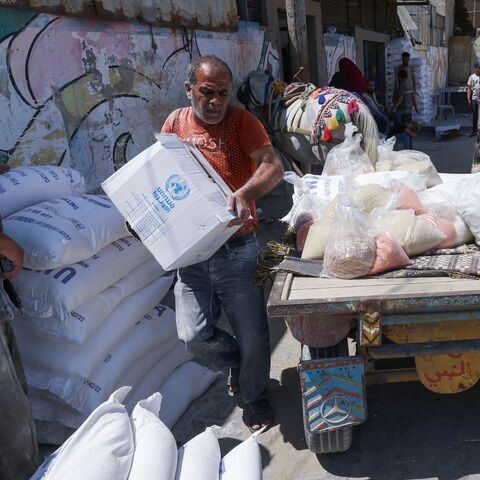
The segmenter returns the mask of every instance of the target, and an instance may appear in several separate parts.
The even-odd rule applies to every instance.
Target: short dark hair
[[[186,77],[187,77],[187,81],[190,85],[194,85],[196,82],[196,73],[199,67],[203,65],[207,65],[211,66],[224,73],[228,74],[231,80],[233,80],[233,75],[231,70],[229,66],[222,60],[218,57],[214,55],[207,55],[198,57],[191,61],[191,62],[187,68]]]
[[[402,69],[403,70],[399,70],[398,74],[398,78],[402,79],[406,79],[408,78],[408,74],[407,71]]]
[[[402,57],[407,56],[405,57],[410,57],[410,53],[409,53],[405,51],[403,52],[402,53]]]

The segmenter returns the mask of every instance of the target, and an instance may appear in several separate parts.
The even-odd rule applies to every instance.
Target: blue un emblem
[[[175,200],[181,200],[186,198],[190,194],[190,189],[187,184],[184,178],[176,174],[171,176],[167,179],[165,187],[167,191],[172,197]]]

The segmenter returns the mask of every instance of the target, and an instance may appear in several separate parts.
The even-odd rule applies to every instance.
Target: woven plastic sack
[[[222,458],[220,470],[220,480],[262,480],[263,476],[262,471],[262,463],[260,447],[256,439],[261,432],[256,432]]]
[[[32,334],[43,339],[61,343],[65,342],[79,345],[86,341],[92,335],[119,304],[154,281],[162,278],[157,285],[157,301],[161,301],[171,287],[174,279],[173,275],[162,276],[165,272],[155,259],[150,258],[118,281],[97,295],[78,306],[75,310],[71,311],[66,324],[53,317],[47,319],[24,315],[17,315],[15,319],[27,325],[32,330]]]
[[[98,407],[81,426],[60,448],[47,458],[30,480],[83,480],[87,479],[104,480],[127,480],[130,470],[134,453],[134,441],[132,428],[129,416],[122,402],[130,388],[125,386],[111,395],[109,399]]]
[[[357,176],[363,174],[374,172],[375,170],[368,156],[361,147],[362,135],[358,133],[358,128],[351,123],[345,124],[345,141],[331,149],[327,155],[322,175],[327,176],[335,175],[352,176]]]
[[[221,457],[219,442],[212,428],[207,428],[204,432],[198,435],[179,448],[178,453],[177,472],[176,470],[175,480],[218,480],[219,476],[219,469]]]
[[[46,270],[62,267],[91,257],[112,242],[128,235],[123,218],[108,197],[96,195],[84,195],[82,196],[69,196],[52,199],[23,209],[4,219],[3,224],[5,233],[15,240],[24,250],[24,268]]]
[[[168,307],[158,305],[148,314],[143,316],[113,349],[108,352],[104,359],[86,381],[72,400],[71,405],[80,412],[87,415],[105,400],[133,364],[145,360],[145,355],[155,349],[161,351],[164,355],[176,346],[178,339],[175,318],[175,313]]]
[[[131,417],[135,442],[135,450],[128,480],[174,480],[177,464],[177,448],[175,439],[170,431],[158,417],[161,405],[161,396],[158,392],[148,398],[138,402],[133,411]]]
[[[193,355],[187,350],[183,342],[178,341],[172,349],[165,354],[161,349],[154,349],[134,365],[130,369],[121,380],[122,384],[131,385],[134,387],[131,393],[127,399],[126,405],[128,412],[132,409],[138,401],[149,396],[160,389],[175,369],[192,359]]]
[[[19,348],[25,368],[28,381],[30,385],[51,392],[66,402],[71,402],[75,396],[85,383],[85,379],[90,379],[95,370],[105,365],[104,360],[116,348],[118,344],[142,323],[144,316],[149,315],[157,304],[158,291],[162,288],[162,277],[123,300],[112,312],[83,345],[75,345],[68,343],[56,343],[35,337],[30,329],[22,323],[13,322]],[[144,347],[142,338],[136,342],[132,333],[131,351],[135,351]],[[108,396],[109,391],[104,397],[102,401]]]
[[[0,217],[5,218],[13,213],[30,206],[46,200],[66,195],[79,195],[85,193],[85,184],[84,179],[78,171],[68,168],[53,166],[38,166],[34,167],[21,167],[12,169],[8,172],[0,175]]]
[[[68,266],[53,270],[41,271],[23,269],[14,281],[16,289],[23,304],[23,311],[29,316],[41,318],[53,317],[62,322],[67,322],[70,317],[70,312],[80,305],[106,289],[146,261],[151,257],[149,251],[138,241],[132,237],[126,237],[110,244],[95,255],[85,260]]]

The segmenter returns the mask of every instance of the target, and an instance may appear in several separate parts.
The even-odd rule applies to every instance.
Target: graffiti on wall
[[[236,33],[219,33],[185,30],[174,32],[165,28],[153,28],[146,25],[112,22],[103,22],[43,14],[25,14],[20,17],[17,11],[3,9],[0,21],[0,153],[0,162],[8,162],[10,166],[52,164],[70,166],[85,175],[88,191],[97,191],[102,181],[128,160],[153,143],[155,134],[170,111],[187,103],[183,88],[185,70],[192,57],[204,54],[216,54],[232,66],[236,84],[251,70],[268,67],[278,74],[278,57],[269,43],[264,41],[264,32],[254,24],[243,24]]]
[[[341,58],[345,57],[351,59],[355,64],[356,60],[356,43],[354,37],[339,34],[327,33],[324,36],[324,45],[326,54],[327,72],[328,83],[330,81],[336,71],[338,71],[338,63]]]

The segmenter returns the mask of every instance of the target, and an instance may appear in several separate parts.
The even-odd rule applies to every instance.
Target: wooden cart
[[[480,376],[480,281],[442,277],[420,278],[357,279],[353,280],[307,278],[288,273],[278,273],[268,301],[269,316],[284,317],[292,334],[302,345],[298,369],[302,389],[305,435],[308,446],[314,453],[330,453],[348,450],[352,441],[352,427],[365,421],[367,416],[365,387],[370,384],[412,381],[419,380],[430,390],[441,393],[455,393],[466,389],[475,384]]]

